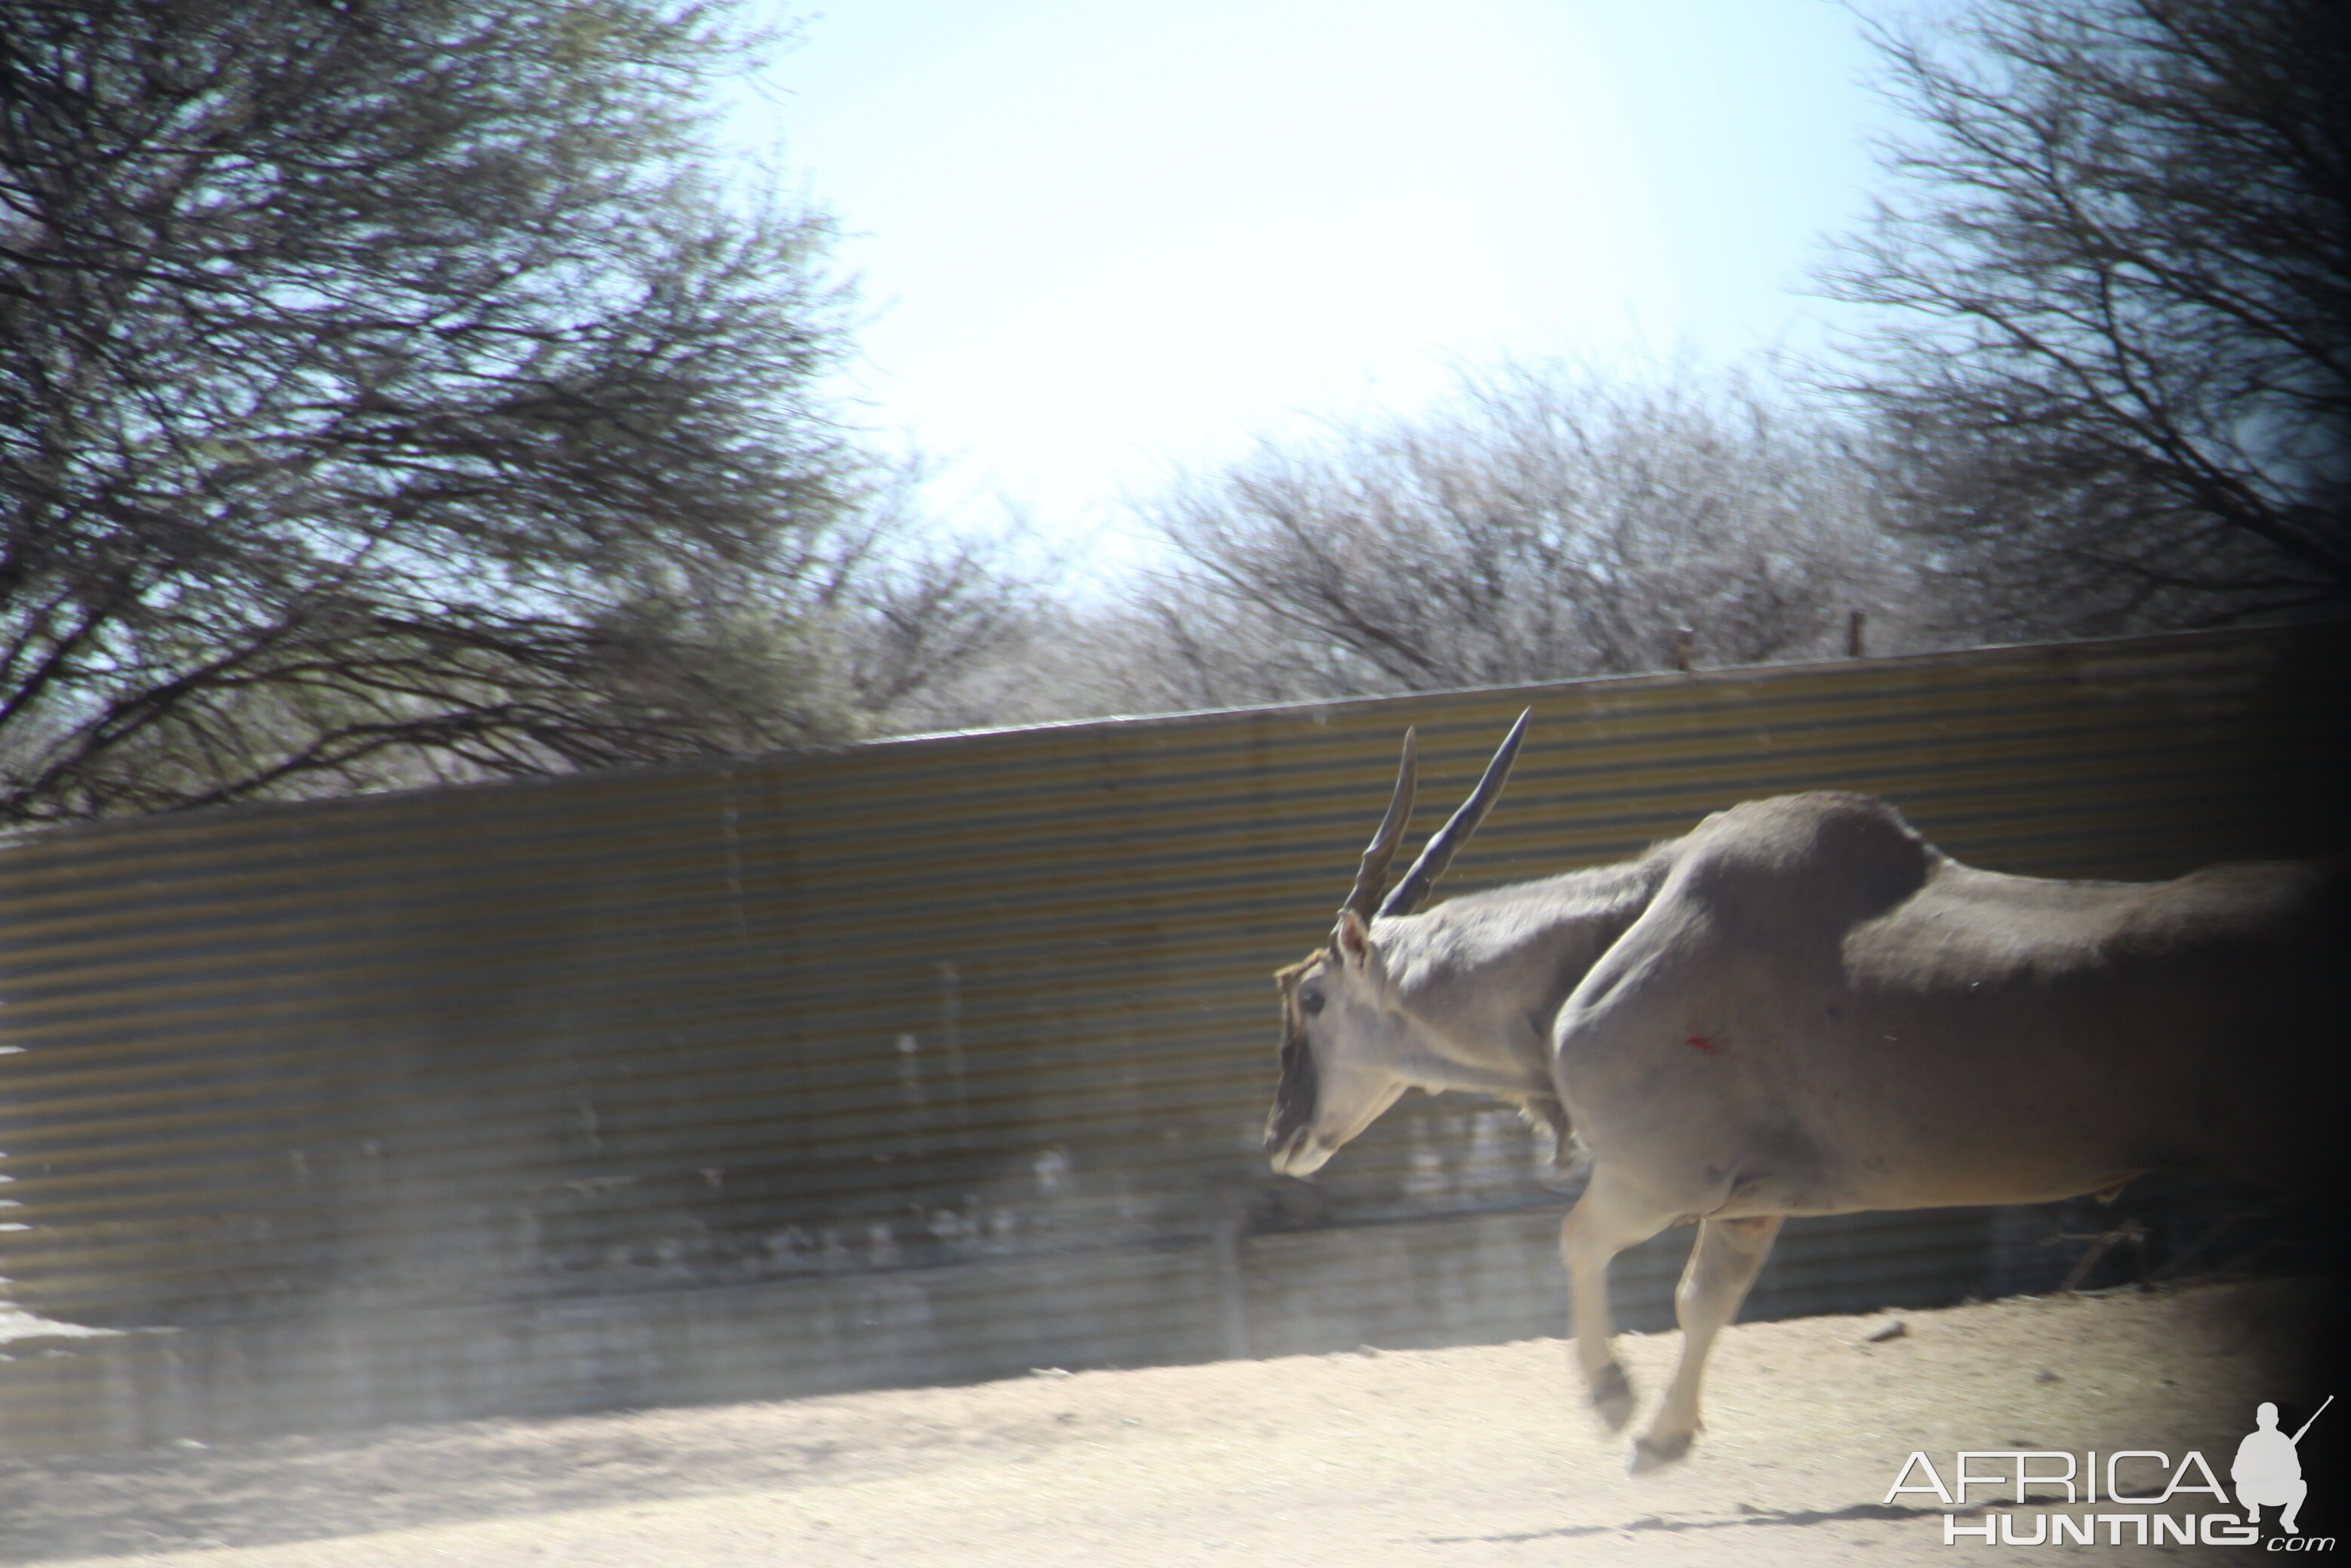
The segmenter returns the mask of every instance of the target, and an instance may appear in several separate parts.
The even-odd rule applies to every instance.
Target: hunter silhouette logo
[[[2199,1511],[2190,1500],[2209,1497],[2200,1509],[2230,1508],[2229,1491],[2202,1453],[2191,1450],[2179,1457],[2155,1450],[1961,1450],[1954,1457],[1950,1484],[1925,1451],[1911,1452],[1882,1500],[1888,1506],[1908,1492],[1929,1495],[1945,1510],[1939,1521],[1945,1546],[1977,1541],[1987,1546],[2090,1545],[2245,1546],[2271,1552],[2332,1552],[2335,1537],[2304,1535],[2297,1520],[2309,1492],[2298,1444],[2335,1397],[2331,1394],[2291,1436],[2279,1429],[2278,1406],[2263,1401],[2255,1410],[2255,1428],[2240,1441],[2228,1474],[2237,1493],[2232,1511]],[[2276,1534],[2264,1538],[2261,1528],[2262,1510],[2274,1508]],[[1994,1500],[1970,1495],[1977,1488],[1991,1490]]]
[[[2262,1506],[2275,1506],[2283,1510],[2277,1522],[2290,1536],[2301,1533],[2295,1521],[2309,1488],[2302,1474],[2297,1444],[2335,1397],[2331,1395],[2291,1438],[2277,1429],[2278,1412],[2275,1404],[2263,1401],[2256,1409],[2257,1428],[2241,1441],[2231,1471],[2248,1524],[2258,1524]]]

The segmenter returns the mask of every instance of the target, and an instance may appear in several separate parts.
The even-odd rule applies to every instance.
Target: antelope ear
[[[1362,917],[1352,908],[1342,912],[1332,934],[1332,945],[1335,951],[1353,967],[1363,967],[1372,956],[1367,928]]]

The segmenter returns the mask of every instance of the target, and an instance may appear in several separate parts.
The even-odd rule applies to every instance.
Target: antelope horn
[[[1408,915],[1422,902],[1459,848],[1476,830],[1502,789],[1531,718],[1531,708],[1523,711],[1491,759],[1476,789],[1443,828],[1431,838],[1414,864],[1377,911],[1383,916]]]
[[[1401,762],[1393,797],[1379,828],[1363,854],[1355,884],[1342,907],[1341,914],[1352,911],[1367,923],[1373,918],[1384,888],[1386,871],[1398,847],[1413,810],[1416,791],[1416,731],[1408,727],[1404,738]]]

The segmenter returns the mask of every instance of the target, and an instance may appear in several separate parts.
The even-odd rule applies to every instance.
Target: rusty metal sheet
[[[1432,1259],[1446,1228],[1558,1210],[1527,1134],[1506,1114],[1454,1096],[1400,1106],[1304,1195],[1266,1176],[1255,1145],[1271,1088],[1272,969],[1320,939],[1384,800],[1402,728],[1420,727],[1424,833],[1452,806],[1521,706],[1536,716],[1508,796],[1447,878],[1453,892],[1625,856],[1741,799],[1804,788],[1885,794],[1947,851],[1981,865],[2049,874],[2158,878],[2210,861],[2340,848],[2339,746],[2351,634],[2322,626],[1633,678],[896,740],[840,750],[86,825],[0,843],[0,1295],[73,1322],[235,1332],[324,1317],[529,1309],[643,1294],[990,1269],[1005,1281],[1072,1256],[1191,1249],[1260,1272],[1307,1238],[1405,1226]],[[1191,1354],[1231,1342],[1190,1291],[1120,1295],[1122,1355]],[[1833,1274],[1866,1296],[1867,1249],[1789,1249],[1758,1299],[1818,1302]],[[1984,1226],[1926,1226],[1931,1251],[1981,1253]],[[1033,1312],[1013,1284],[973,1298]],[[1277,1288],[1252,1274],[1213,1309]],[[974,1322],[956,1342],[983,1346],[1004,1334]],[[1926,1267],[1889,1244],[1887,1269]]]

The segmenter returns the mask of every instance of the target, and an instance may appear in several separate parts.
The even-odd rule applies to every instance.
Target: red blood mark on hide
[[[1728,1041],[1719,1041],[1703,1034],[1691,1034],[1685,1042],[1692,1048],[1706,1053],[1713,1053],[1719,1050],[1719,1045]]]

